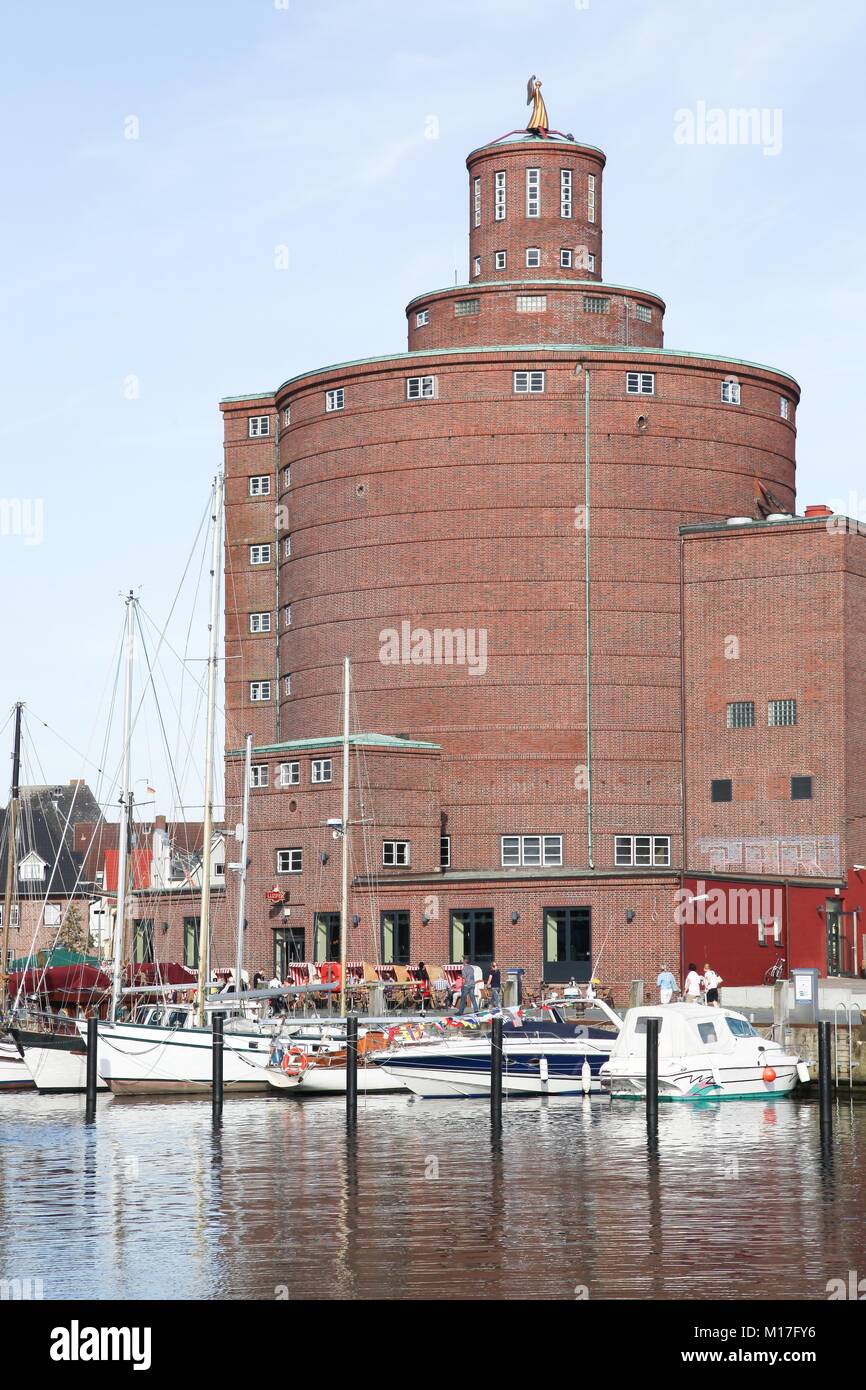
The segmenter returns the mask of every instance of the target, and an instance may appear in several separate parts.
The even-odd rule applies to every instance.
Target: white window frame
[[[596,176],[590,173],[587,177],[587,219],[589,223],[595,223],[596,219]]]
[[[286,406],[283,410],[283,424],[285,428],[291,425],[291,406]]]
[[[264,416],[254,416],[248,417],[248,438],[262,438],[270,436],[270,417],[266,415]]]
[[[475,256],[473,263],[473,278],[481,276],[481,256]]]
[[[270,475],[254,475],[249,477],[249,494],[252,497],[265,496],[271,496],[271,480]]]
[[[276,871],[278,875],[289,874],[295,874],[303,872],[303,849],[299,847],[276,849]]]
[[[655,373],[639,372],[635,371],[626,373],[626,394],[632,395],[649,396],[655,396]]]
[[[283,558],[286,559],[290,558],[292,554],[291,534],[288,534],[283,537]]]
[[[415,317],[416,327],[426,326],[429,322],[429,309],[425,309],[420,311],[417,311]]]
[[[283,788],[300,785],[300,761],[294,760],[279,763],[279,786]]]
[[[259,789],[268,787],[269,783],[269,765],[266,763],[252,763],[250,767],[250,789]]]
[[[494,176],[494,220],[498,222],[506,220],[507,211],[506,194],[506,171],[495,171]]]
[[[62,909],[60,903],[45,902],[43,909],[43,925],[47,927],[52,926],[60,926],[62,922]]]
[[[527,247],[525,254],[525,260],[526,268],[540,268],[541,262],[541,250],[537,247]],[[530,257],[536,257],[537,259],[531,261]]]
[[[20,904],[13,904],[10,913],[10,929],[20,929]],[[2,927],[3,921],[3,904],[0,902],[0,927]],[[10,950],[10,961],[13,957],[13,953]]]
[[[18,867],[18,878],[19,882],[37,883],[45,880],[47,864],[33,849],[22,859]]]
[[[547,306],[547,299],[546,295],[518,295],[515,301],[515,310],[519,313],[535,313],[546,312]]]
[[[271,615],[270,611],[249,612],[249,632],[252,634],[262,634],[271,632]]]
[[[283,608],[283,624],[284,628],[290,628],[292,625],[292,604],[286,604]]]
[[[345,409],[345,388],[340,387],[327,390],[325,394],[325,405],[326,413],[331,413]]]
[[[311,783],[317,785],[333,782],[333,760],[329,756],[328,758],[313,759],[311,762]]]
[[[626,834],[628,835],[615,835],[614,848],[615,867],[634,867],[654,869],[671,867],[671,837],[667,836]]]
[[[382,844],[382,861],[383,867],[411,867],[411,841],[385,840]]]
[[[285,490],[291,487],[291,466],[289,465],[283,468],[283,486]]]
[[[272,683],[270,679],[261,679],[249,682],[249,698],[251,703],[263,703],[270,702],[272,695],[271,691]]]
[[[560,268],[573,268],[573,251],[568,248],[560,248]]]
[[[440,868],[451,868],[451,835],[440,835]]]
[[[790,403],[787,397],[781,396],[779,397],[780,413],[781,418],[786,420],[789,419],[790,413]]]
[[[546,374],[544,370],[526,370],[513,371],[513,394],[544,394],[546,387]]]
[[[526,218],[536,219],[541,216],[541,200],[540,167],[526,168]]]
[[[473,191],[473,206],[474,214],[473,219],[474,227],[479,227],[481,223],[481,179],[479,175],[474,178]]]
[[[283,679],[283,693],[285,697],[290,697],[292,694],[292,673],[285,673]]]
[[[437,395],[437,378],[433,375],[428,376],[410,377],[406,379],[406,396],[407,400],[435,399]]]
[[[595,253],[587,252],[587,264],[586,269],[591,272],[595,273],[595,262],[596,260]]]
[[[530,867],[532,868],[561,867],[563,863],[563,836],[559,834],[531,834],[529,835],[501,835],[500,840],[501,867],[508,868]]]
[[[741,405],[741,387],[739,381],[729,380],[725,380],[721,382],[721,399],[722,403],[730,405]]]
[[[507,251],[502,250],[495,252],[495,270],[505,270],[507,267]]]
[[[560,169],[560,195],[561,207],[560,216],[564,219],[571,219],[573,215],[573,171],[569,169]]]
[[[270,543],[257,543],[249,546],[249,558],[250,564],[256,566],[263,565],[267,565],[271,563],[271,547]]]

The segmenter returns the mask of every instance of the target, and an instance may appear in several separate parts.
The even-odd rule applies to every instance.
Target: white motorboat
[[[274,1045],[266,1072],[268,1083],[277,1090],[291,1090],[295,1095],[324,1094],[347,1094],[347,1074],[345,1035],[337,1039],[320,1033],[318,1039],[307,1030],[294,1032],[288,1040],[279,1039]],[[358,1041],[357,1089],[359,1094],[385,1093],[405,1090],[403,1081],[392,1076],[371,1062],[371,1056],[386,1045],[385,1033],[360,1028]]]
[[[34,1089],[35,1083],[16,1044],[11,1039],[1,1038],[0,1043],[0,1092]]]
[[[196,1014],[193,1006],[171,1005],[143,1010],[141,1021],[99,1024],[97,1066],[100,1076],[114,1094],[193,1094],[209,1092],[212,1088],[213,1028],[196,1026]],[[267,1081],[264,1074],[271,1048],[272,1020],[258,1024],[231,1019],[225,1023],[223,1057],[224,1086],[227,1091],[267,1091]]]
[[[795,1054],[788,1051],[778,1043],[762,1037],[744,1015],[728,1009],[683,1003],[632,1008],[626,1014],[623,1026],[608,1059],[601,1069],[601,1088],[615,1098],[637,1098],[646,1096],[646,1044],[648,1019],[657,1018],[661,1021],[658,1054],[658,1092],[660,1100],[725,1099],[760,1099],[789,1095],[799,1081],[809,1080],[808,1066]]]

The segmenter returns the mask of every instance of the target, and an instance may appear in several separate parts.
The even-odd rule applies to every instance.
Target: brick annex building
[[[336,953],[340,855],[325,821],[340,814],[340,691],[342,658],[351,657],[353,679],[351,959],[440,964],[461,958],[525,967],[528,984],[599,975],[618,986],[708,954],[730,983],[759,981],[775,958],[851,973],[866,859],[866,757],[861,736],[866,708],[866,539],[822,515],[794,518],[797,383],[782,370],[664,345],[664,300],[603,278],[603,152],[562,133],[515,131],[471,152],[468,163],[469,283],[421,294],[407,305],[408,351],[309,371],[267,393],[223,400],[227,511],[226,588],[227,824],[241,820],[242,736],[254,734],[247,961],[265,969]],[[677,910],[686,886],[700,898],[684,926]]]

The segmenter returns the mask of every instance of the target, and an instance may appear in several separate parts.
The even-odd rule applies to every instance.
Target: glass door
[[[544,981],[554,983],[566,982],[572,979],[579,982],[587,982],[591,977],[591,909],[587,907],[558,907],[543,909],[543,939]]]

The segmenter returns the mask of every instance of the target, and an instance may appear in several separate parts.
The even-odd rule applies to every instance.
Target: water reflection
[[[96,1124],[86,1127],[79,1097],[0,1097],[0,1277],[43,1277],[46,1297],[237,1298],[633,1298],[826,1297],[827,1281],[864,1266],[862,1211],[866,1194],[857,1156],[866,1135],[866,1108],[847,1102],[836,1108],[833,1138],[822,1145],[817,1105],[793,1103],[660,1106],[657,1135],[648,1137],[643,1106],[577,1098],[505,1102],[501,1131],[492,1132],[484,1103],[412,1101],[401,1096],[360,1099],[357,1128],[348,1130],[340,1099],[300,1102],[268,1097],[228,1101],[220,1127],[213,1127],[209,1101],[99,1100]]]

